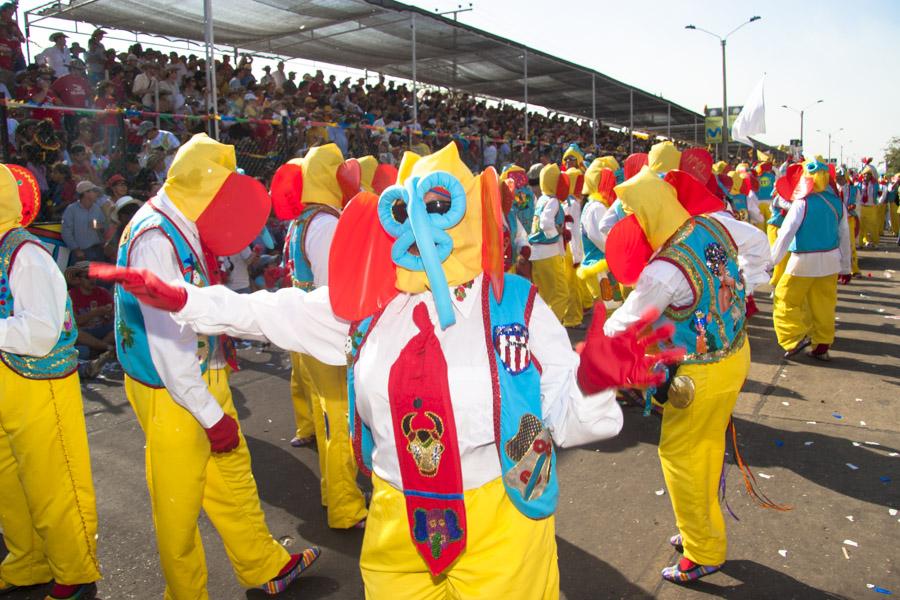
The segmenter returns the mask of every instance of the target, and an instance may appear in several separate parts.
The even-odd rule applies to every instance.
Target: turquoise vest
[[[530,518],[543,518],[555,513],[559,493],[556,471],[556,456],[549,430],[543,425],[540,384],[540,372],[532,358],[525,368],[521,368],[521,349],[515,355],[520,361],[505,359],[500,348],[507,348],[506,341],[524,336],[527,345],[527,325],[536,290],[527,280],[507,273],[504,277],[504,295],[500,303],[496,302],[487,279],[483,279],[483,306],[489,307],[485,320],[490,330],[485,332],[494,343],[487,356],[492,373],[497,374],[493,380],[495,438],[500,459],[503,480],[507,494],[519,511]],[[348,341],[348,370],[350,434],[359,468],[367,475],[371,473],[374,443],[370,428],[361,421],[355,407],[354,366],[371,329],[377,325],[378,314],[353,325]]]
[[[772,210],[772,215],[767,223],[775,226],[776,228],[780,228],[786,216],[786,213],[783,213],[781,209],[776,208]]]
[[[516,216],[525,231],[530,231],[533,221],[535,210],[534,194],[529,185],[515,190],[515,198],[510,212]]]
[[[60,379],[73,373],[78,367],[77,359],[78,353],[74,346],[77,338],[77,329],[73,316],[71,299],[67,296],[62,330],[56,344],[47,355],[40,357],[29,356],[0,351],[0,360],[15,373],[27,379],[39,380]],[[38,238],[21,228],[15,228],[4,234],[0,240],[0,318],[4,319],[14,315],[14,299],[10,287],[9,279],[16,253],[25,243],[33,243],[44,249]]]
[[[551,237],[547,237],[541,228],[539,223],[540,217],[546,206],[554,198],[543,194],[537,201],[535,206],[533,219],[530,228],[530,234],[528,240],[530,244],[540,244],[547,245],[556,243],[560,238],[559,233]],[[556,227],[558,232],[562,231],[565,216],[562,204],[560,201],[555,220]]]
[[[339,213],[328,206],[315,204],[311,204],[306,206],[299,216],[290,225],[286,236],[285,251],[283,255],[284,266],[290,273],[293,286],[308,291],[315,289],[313,271],[304,251],[306,236],[309,224],[315,216],[322,212],[339,217]]]
[[[127,375],[148,387],[160,388],[164,385],[155,367],[150,353],[145,325],[139,302],[134,296],[117,284],[115,291],[115,336],[118,359]],[[131,220],[123,233],[118,250],[117,266],[129,266],[130,250],[135,240],[141,235],[152,230],[159,230],[168,238],[178,259],[185,281],[199,287],[210,285],[203,257],[196,255],[180,230],[166,215],[155,209]],[[198,336],[198,356],[202,374],[208,369],[208,358],[214,354],[216,347],[216,337]]]
[[[675,333],[672,339],[675,346],[685,348],[687,355],[682,362],[686,364],[705,364],[719,361],[740,348],[744,340],[746,311],[744,282],[737,263],[737,249],[726,229],[712,218],[696,217],[687,221],[672,237],[660,251],[656,259],[672,263],[685,275],[693,290],[694,300],[686,306],[668,306],[663,315],[675,323]]]
[[[789,248],[792,253],[809,253],[830,251],[839,247],[839,227],[843,212],[843,202],[829,190],[821,193],[814,193],[806,196],[806,209],[804,218]]]
[[[848,216],[857,216],[856,206],[857,202],[858,190],[857,186],[852,184],[846,184],[849,185],[849,190],[846,207],[848,212]],[[850,206],[854,206],[851,210]]]
[[[758,176],[759,189],[757,192],[757,196],[760,202],[767,202],[771,200],[775,191],[774,187],[776,179],[775,175],[771,172],[765,172]]]
[[[597,263],[605,258],[605,253],[597,247],[594,243],[588,236],[582,227],[582,240],[584,253],[584,257],[582,261],[583,266],[588,267]],[[588,202],[598,202],[598,200],[588,200]]]

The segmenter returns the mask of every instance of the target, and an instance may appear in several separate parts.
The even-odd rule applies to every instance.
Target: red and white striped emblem
[[[494,327],[493,334],[494,347],[506,371],[514,375],[525,371],[531,363],[531,356],[528,344],[529,338],[528,329],[522,324],[514,323],[509,325]]]

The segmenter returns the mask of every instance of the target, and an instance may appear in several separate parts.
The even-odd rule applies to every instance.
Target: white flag
[[[766,133],[764,91],[764,76],[758,83],[745,102],[731,129],[731,139],[747,145],[753,145],[748,137]]]

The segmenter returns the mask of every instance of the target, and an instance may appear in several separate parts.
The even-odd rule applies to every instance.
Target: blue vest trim
[[[0,360],[16,374],[26,379],[37,380],[61,379],[70,375],[77,370],[77,351],[74,346],[77,338],[77,328],[73,315],[71,300],[67,295],[62,329],[56,343],[47,355],[40,357],[17,354],[0,351]],[[15,314],[14,299],[10,287],[10,275],[17,252],[26,244],[35,244],[46,251],[39,239],[21,228],[14,228],[5,233],[0,240],[0,318],[6,318]]]
[[[310,204],[305,207],[298,218],[290,224],[288,232],[284,256],[285,266],[288,270],[294,287],[309,291],[315,289],[313,272],[308,259],[305,255],[305,242],[309,224],[319,213],[327,213],[339,218],[339,213],[332,208],[324,205]]]
[[[843,203],[837,196],[827,191],[820,193],[814,193],[806,196],[806,209],[804,217],[796,234],[789,247],[790,251],[794,253],[809,253],[830,251],[839,248],[839,227],[843,212]]]
[[[536,244],[547,245],[556,243],[560,238],[565,216],[562,204],[562,202],[558,202],[558,207],[555,222],[558,234],[549,238],[540,227],[540,218],[546,206],[552,200],[556,200],[553,197],[542,195],[538,200],[535,206],[533,219],[530,228],[530,234],[528,240],[530,244]]]
[[[155,367],[150,352],[145,325],[139,302],[134,296],[117,284],[115,291],[115,333],[117,356],[126,374],[133,379],[148,387],[163,388],[164,384]],[[135,240],[148,231],[159,230],[167,237],[178,259],[185,282],[204,288],[210,284],[203,256],[197,256],[179,228],[163,213],[154,208],[144,216],[131,222],[123,233],[117,256],[117,266],[130,266],[130,251]],[[201,374],[207,371],[209,357],[213,355],[217,347],[216,337],[198,336],[198,357],[200,361]]]

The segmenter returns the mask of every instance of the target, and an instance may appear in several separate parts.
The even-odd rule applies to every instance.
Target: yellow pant
[[[726,428],[739,393],[750,367],[750,345],[746,341],[739,351],[719,362],[703,365],[681,365],[676,374],[692,377],[695,388],[694,401],[685,408],[677,408],[669,404],[665,405],[658,453],[676,519],[676,525],[683,538],[684,556],[698,564],[717,565],[725,562],[727,546],[725,524],[718,498],[718,490],[724,457]]]
[[[577,273],[573,263],[572,254],[570,248],[566,248],[566,253],[564,259],[564,267],[566,298],[566,311],[562,322],[565,327],[574,327],[580,325],[583,319],[583,311],[581,294],[580,290],[581,284],[581,280],[577,277]]]
[[[300,360],[309,374],[312,389],[311,403],[315,428],[321,478],[321,498],[323,506],[327,506],[327,520],[330,528],[344,529],[352,527],[367,516],[365,498],[356,483],[357,467],[350,443],[348,417],[349,403],[347,393],[347,367],[326,365],[305,354]]]
[[[437,578],[433,578],[411,540],[405,501],[402,493],[373,475],[374,491],[360,558],[360,564],[367,600],[451,600],[484,599],[554,600],[559,598],[559,576],[555,535],[555,517],[531,519],[521,514],[507,497],[501,478],[464,493],[468,531],[465,550],[453,564]]]
[[[767,232],[768,228],[768,221],[771,217],[771,209],[769,201],[760,201],[758,204],[759,210],[763,218],[763,222],[758,226],[763,232]]]
[[[779,280],[785,271],[787,264],[790,257],[790,253],[786,253],[783,259],[774,267],[772,276],[770,280],[770,286],[776,286]],[[770,246],[774,245],[778,232],[779,228],[771,224],[767,224],[767,235]]]
[[[67,585],[93,582],[100,579],[96,550],[97,518],[81,392],[77,373],[59,380],[39,381],[22,378],[0,362],[0,526],[9,553],[0,565],[0,582],[21,586],[45,583],[51,580]]]
[[[291,375],[290,386],[296,426],[295,438],[307,438],[315,434],[315,428],[312,414],[311,403],[312,385],[308,373],[303,365],[299,354],[291,352],[292,371]]]
[[[859,207],[860,224],[861,232],[861,244],[877,244],[880,237],[880,232],[883,225],[883,219],[879,223],[879,206],[871,205]]]
[[[837,298],[837,274],[820,277],[798,277],[786,273],[779,282],[775,290],[775,302],[773,306],[773,322],[779,345],[786,350],[793,348],[806,336],[810,337],[813,345],[822,344],[832,344],[835,336],[835,313]]]
[[[558,255],[551,257],[532,261],[532,279],[542,298],[559,320],[563,323],[568,307],[568,291],[567,274],[565,268],[566,255]]]
[[[848,220],[848,224],[850,231],[851,266],[851,273],[855,275],[860,273],[858,261],[858,256],[857,247],[859,231],[859,218],[856,216],[851,216]]]
[[[221,537],[239,583],[248,588],[260,585],[275,577],[290,559],[288,553],[270,534],[261,508],[246,441],[242,435],[239,447],[229,453],[212,454],[205,431],[191,414],[174,401],[165,389],[152,389],[126,377],[125,391],[146,436],[146,470],[161,566],[166,582],[165,600],[209,600],[206,589],[207,573],[201,538],[197,523],[202,507]],[[205,375],[210,391],[227,415],[237,419],[228,382],[227,371],[211,370]]]

